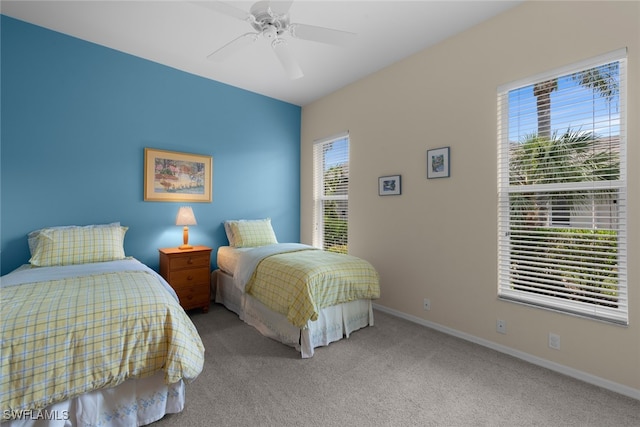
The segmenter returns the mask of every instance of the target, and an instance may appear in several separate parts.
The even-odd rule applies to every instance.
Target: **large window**
[[[315,228],[313,245],[326,250],[342,253],[348,253],[348,194],[349,172],[349,139],[348,134],[342,134],[314,142],[313,153],[314,187],[314,224]]]
[[[498,88],[498,199],[498,293],[500,298],[623,324],[628,324],[627,277],[626,145],[625,113],[626,50],[620,50],[600,57],[529,79]]]

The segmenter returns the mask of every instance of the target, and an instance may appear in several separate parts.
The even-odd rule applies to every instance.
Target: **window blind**
[[[327,250],[342,253],[348,253],[348,198],[349,176],[349,137],[346,132],[332,137],[320,140],[314,142],[313,151],[314,191],[314,246]]]
[[[626,127],[626,50],[620,50],[581,63],[498,88],[498,294],[500,298],[623,324],[628,324],[627,264]]]

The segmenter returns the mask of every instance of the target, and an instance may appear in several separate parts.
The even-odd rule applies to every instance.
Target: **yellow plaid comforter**
[[[296,327],[303,328],[309,320],[317,320],[319,311],[326,307],[359,299],[374,299],[380,297],[379,278],[377,272],[368,262],[357,257],[318,250],[302,250],[271,255],[260,261],[244,290],[273,310],[284,315]]]
[[[202,369],[204,360],[204,348],[195,327],[178,303],[162,286],[155,275],[141,271],[123,271],[118,272],[17,285],[1,289],[1,351],[0,410],[38,409],[92,390],[115,386],[130,378],[148,377],[158,370],[164,370],[166,383],[173,383],[183,379],[188,382],[198,376]]]

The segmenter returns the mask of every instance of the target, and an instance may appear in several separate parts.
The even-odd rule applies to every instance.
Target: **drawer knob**
[[[192,264],[193,262],[192,258],[190,257],[189,257],[187,262],[188,264]]]
[[[193,280],[193,276],[189,275],[187,276],[187,280]]]

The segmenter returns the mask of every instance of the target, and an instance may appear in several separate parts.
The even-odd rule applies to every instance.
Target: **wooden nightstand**
[[[201,307],[205,313],[208,312],[210,301],[210,258],[212,249],[205,246],[194,246],[193,249],[182,250],[178,248],[165,248],[159,249],[160,265],[160,274],[172,287],[176,292],[180,301],[181,306],[186,310]]]

